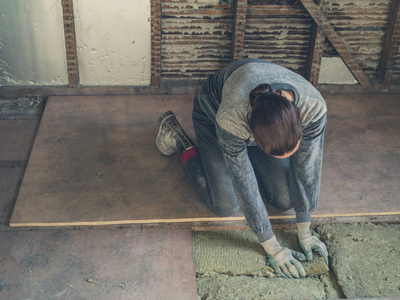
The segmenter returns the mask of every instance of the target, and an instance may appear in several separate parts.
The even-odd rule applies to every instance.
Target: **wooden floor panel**
[[[114,230],[80,230],[22,231],[0,232],[0,287],[1,299],[120,299],[136,299],[151,300],[155,299],[176,300],[197,299],[196,281],[191,230],[172,230],[168,229],[148,230],[118,229]]]
[[[211,212],[198,196],[177,156],[165,157],[156,149],[155,140],[158,115],[169,109],[174,110],[182,124],[192,137],[191,112],[193,96],[187,95],[136,96],[50,97],[45,110],[11,219],[10,226],[50,226],[85,225],[182,223],[199,222],[239,221],[243,223],[244,218],[241,212],[231,218],[220,218]],[[355,216],[399,215],[400,176],[400,102],[397,95],[329,95],[325,95],[329,110],[324,157],[320,202],[313,216],[320,220],[324,218]],[[294,219],[294,210],[283,212],[269,208],[272,221],[277,220]]]

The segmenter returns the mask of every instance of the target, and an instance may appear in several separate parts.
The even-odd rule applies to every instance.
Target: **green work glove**
[[[268,261],[276,273],[280,274],[283,278],[296,278],[305,277],[306,273],[302,265],[299,261],[305,261],[306,257],[301,253],[294,251],[280,245],[275,236],[272,237],[272,238],[262,243],[261,244],[267,253],[268,257]]]
[[[298,231],[298,236],[300,245],[304,252],[308,261],[312,261],[313,259],[313,250],[317,251],[324,259],[325,263],[328,264],[328,252],[326,246],[316,237],[311,235],[310,229],[310,222],[306,222],[302,223],[297,223]]]

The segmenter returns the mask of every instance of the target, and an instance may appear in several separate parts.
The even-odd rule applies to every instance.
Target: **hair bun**
[[[272,94],[271,90],[267,90],[263,95],[264,97],[269,96]]]

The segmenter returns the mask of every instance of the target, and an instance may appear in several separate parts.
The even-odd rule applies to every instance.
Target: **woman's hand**
[[[305,277],[306,273],[302,265],[299,261],[305,261],[306,257],[301,253],[297,252],[281,246],[275,236],[270,239],[262,243],[261,244],[267,253],[268,257],[268,261],[276,273],[280,274],[283,278],[296,278]]]
[[[298,229],[298,233],[299,243],[305,254],[308,262],[313,260],[313,250],[317,251],[324,259],[325,262],[328,266],[328,252],[326,247],[324,243],[323,243],[316,237],[311,235],[311,233],[309,229],[311,223],[310,222],[306,222],[302,223],[297,223]]]

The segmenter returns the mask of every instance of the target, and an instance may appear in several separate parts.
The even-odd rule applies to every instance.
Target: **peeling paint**
[[[16,0],[14,1],[4,1],[0,2],[0,10],[2,13],[0,16],[0,86],[18,86],[25,85],[29,86],[64,85],[68,84],[67,65],[65,53],[65,47],[61,4],[61,0]]]
[[[118,1],[96,0],[74,0],[80,85],[150,85],[151,50],[150,45],[150,0],[122,0]],[[68,83],[61,5],[61,0],[14,0],[0,5],[0,85],[64,85]],[[161,0],[161,61],[162,77],[166,79],[182,79],[203,80],[214,72],[230,62],[233,26],[234,0]],[[312,20],[299,1],[251,0],[248,4],[244,40],[244,57],[264,58],[282,65],[304,75],[311,33]],[[342,38],[355,59],[370,78],[376,78],[391,0],[327,0],[326,5],[329,22]],[[400,59],[396,58],[392,77],[398,81],[400,77]],[[335,56],[336,52],[326,41],[323,52],[328,56]]]
[[[163,78],[202,80],[225,65],[230,62],[231,48],[231,42],[233,23],[233,1],[208,0],[206,1],[188,0],[184,2],[168,1],[162,1],[162,22],[161,26],[162,36],[162,42],[161,46],[162,54],[162,74]]]
[[[391,1],[387,0],[376,1],[370,0],[336,0],[334,1],[329,1],[328,8],[328,17],[332,25],[343,39],[357,62],[369,78],[376,78],[382,49],[382,43],[386,28],[389,9]],[[328,51],[332,51],[330,47]]]
[[[371,0],[338,0],[334,1],[329,1],[329,6],[333,9],[354,8],[358,9],[360,8],[367,9],[383,7],[387,7],[390,1],[390,0],[377,1]]]
[[[246,33],[244,53],[246,57],[253,58],[262,58],[274,62],[301,74],[304,75],[305,66],[309,49],[312,20],[301,4],[294,2],[291,6],[288,2],[266,1],[264,8],[259,5],[249,5],[247,14],[251,17],[246,24]]]

